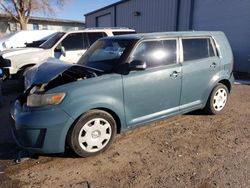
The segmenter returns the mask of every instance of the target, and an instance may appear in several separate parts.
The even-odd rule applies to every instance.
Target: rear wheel
[[[82,157],[84,157],[93,156],[102,152],[106,150],[111,144],[116,134],[116,123],[114,119],[111,115],[104,111],[98,110],[91,110],[80,117],[80,118],[70,132],[69,135],[68,141],[71,148],[76,154]]]
[[[218,83],[213,90],[212,93],[211,93],[206,106],[204,110],[210,114],[217,114],[223,110],[226,105],[228,98],[228,89],[224,84]]]

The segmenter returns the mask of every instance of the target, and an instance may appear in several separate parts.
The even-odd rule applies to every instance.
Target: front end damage
[[[61,109],[59,103],[66,97],[67,97],[65,93],[50,93],[49,90],[62,85],[95,77],[101,74],[101,71],[78,65],[68,64],[60,62],[48,62],[36,66],[26,73],[26,89],[22,95],[17,98],[11,110],[12,124],[12,129],[13,135],[17,143],[21,148],[38,153],[59,153],[64,152],[65,146],[65,138],[61,135],[65,135],[71,125],[74,121],[74,119],[68,115],[65,111]]]

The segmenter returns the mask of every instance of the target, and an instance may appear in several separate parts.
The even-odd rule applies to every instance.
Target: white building
[[[84,22],[69,20],[60,19],[46,18],[35,17],[31,17],[27,26],[27,29],[30,30],[55,30],[60,31],[77,30],[86,26]],[[0,35],[3,34],[11,32],[20,30],[20,26],[19,24],[14,22],[8,15],[4,14],[0,14]]]

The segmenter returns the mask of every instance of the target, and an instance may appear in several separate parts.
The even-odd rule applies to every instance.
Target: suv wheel
[[[76,154],[82,157],[86,157],[95,155],[100,153],[104,151],[109,147],[113,140],[116,134],[116,123],[114,119],[111,115],[104,111],[98,110],[91,110],[80,117],[80,118],[70,132],[69,135],[68,141],[71,148]]]
[[[217,114],[223,110],[227,102],[228,98],[228,89],[224,84],[218,83],[215,87],[210,95],[209,99],[205,108],[205,112],[206,110],[209,114],[213,114],[213,115]]]

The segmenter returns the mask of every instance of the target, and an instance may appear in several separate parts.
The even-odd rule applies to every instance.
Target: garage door
[[[97,27],[111,27],[112,26],[111,19],[111,14],[107,14],[99,17],[97,17]]]
[[[248,0],[234,1],[236,0],[229,0],[225,1],[221,0],[196,0],[194,5],[193,30],[220,30],[226,33],[227,36],[233,49],[235,59],[234,70],[241,72],[250,72],[250,61],[249,63],[250,55],[250,9],[250,1]]]

